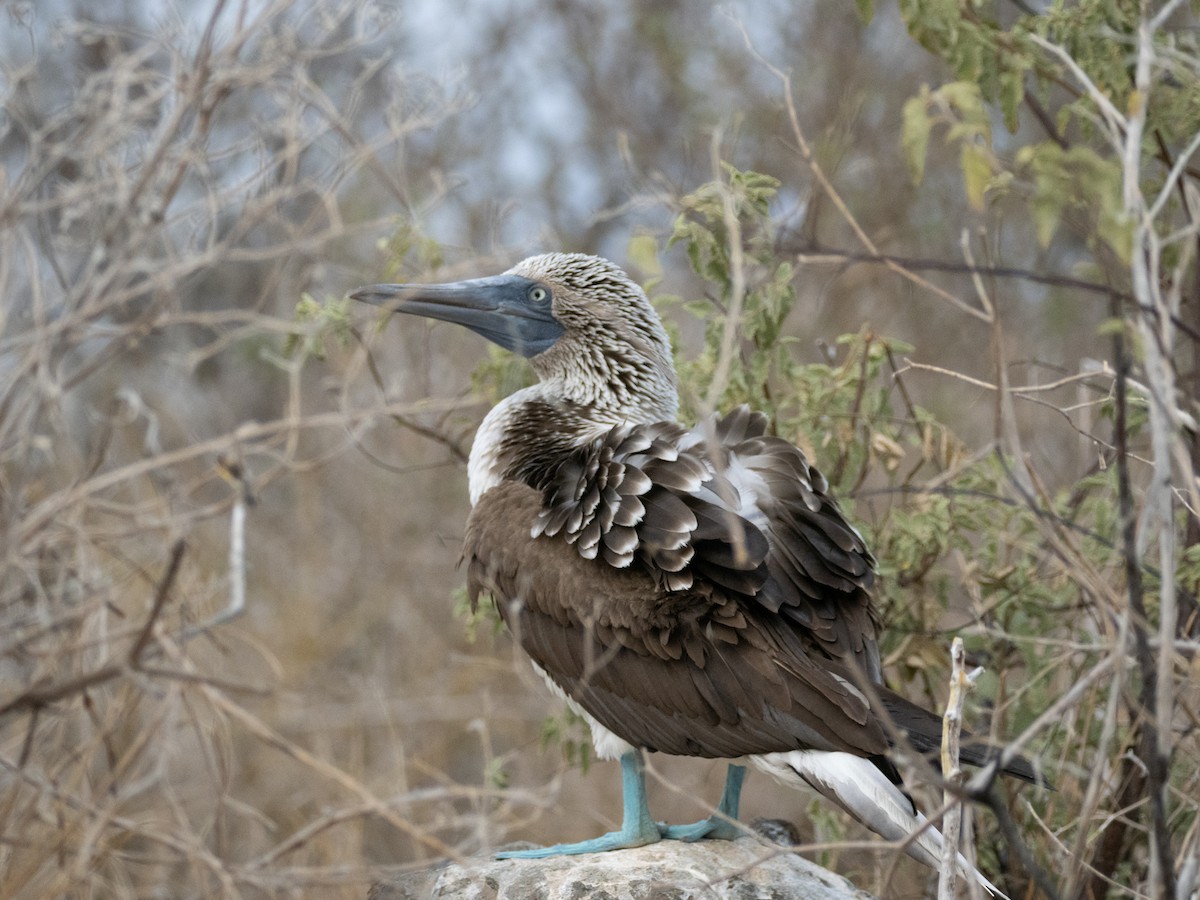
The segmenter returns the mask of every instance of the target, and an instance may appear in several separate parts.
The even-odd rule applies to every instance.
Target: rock
[[[475,858],[399,877],[373,886],[367,900],[796,900],[872,900],[845,879],[793,853],[750,836],[734,841],[702,841],[691,844],[667,841],[639,848],[591,855],[533,860],[502,860]]]

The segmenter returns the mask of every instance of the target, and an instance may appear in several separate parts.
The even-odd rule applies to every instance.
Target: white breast
[[[494,407],[485,418],[476,433],[468,459],[468,479],[471,505],[474,506],[486,491],[502,481],[498,457],[499,443],[504,431],[503,403]]]

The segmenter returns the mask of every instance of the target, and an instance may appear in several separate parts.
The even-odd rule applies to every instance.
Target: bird
[[[620,266],[594,255],[556,252],[530,256],[502,274],[442,284],[375,284],[353,291],[351,298],[395,312],[456,323],[529,360],[538,380],[495,404],[477,430],[467,462],[470,502],[463,552],[471,603],[490,595],[509,630],[549,686],[589,723],[597,757],[620,761],[623,805],[621,829],[592,839],[499,855],[509,857],[542,857],[617,850],[665,840],[733,839],[744,833],[736,821],[747,762],[788,784],[807,784],[889,841],[910,838],[906,852],[935,869],[940,866],[942,837],[917,811],[889,754],[900,732],[921,753],[940,747],[941,718],[885,686],[878,643],[880,623],[872,598],[877,563],[861,533],[844,515],[825,478],[798,447],[771,432],[768,417],[743,405],[688,427],[678,421],[679,394],[669,337],[644,291]],[[684,826],[658,823],[648,809],[645,782],[645,752],[729,760],[723,794],[710,817]],[[978,766],[996,760],[994,749],[967,741],[962,759]],[[1036,783],[1033,765],[1021,757],[1005,764],[1003,773]],[[959,854],[959,867],[996,895],[1000,892]]]

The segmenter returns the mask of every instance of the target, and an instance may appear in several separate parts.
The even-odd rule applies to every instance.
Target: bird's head
[[[462,324],[505,348],[529,358],[541,381],[570,401],[600,409],[612,409],[621,418],[652,420],[673,418],[678,404],[668,337],[660,319],[640,287],[619,266],[599,257],[581,254],[551,253],[527,258],[502,275],[444,284],[386,284],[364,287],[351,294],[351,298],[416,315]]]

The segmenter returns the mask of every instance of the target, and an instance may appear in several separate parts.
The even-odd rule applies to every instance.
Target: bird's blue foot
[[[640,750],[633,750],[621,757],[623,793],[623,823],[621,829],[590,840],[529,850],[500,852],[496,857],[504,859],[526,859],[600,852],[637,847],[661,841],[661,831],[649,813],[645,794],[644,761]]]
[[[731,764],[728,768],[726,781],[722,796],[716,813],[704,820],[687,825],[659,826],[663,839],[692,842],[704,839],[733,840],[743,835],[745,831],[737,824],[740,802],[740,792],[745,774],[745,767]]]
[[[500,859],[535,859],[566,855],[577,855],[638,847],[657,842],[661,839],[659,828],[651,821],[648,828],[640,828],[610,832],[596,838],[574,843],[567,843],[527,850],[499,852],[495,855]]]
[[[687,842],[694,842],[702,839],[725,840],[734,840],[746,833],[736,823],[714,816],[686,825],[673,825],[660,827],[663,840],[675,840]]]

